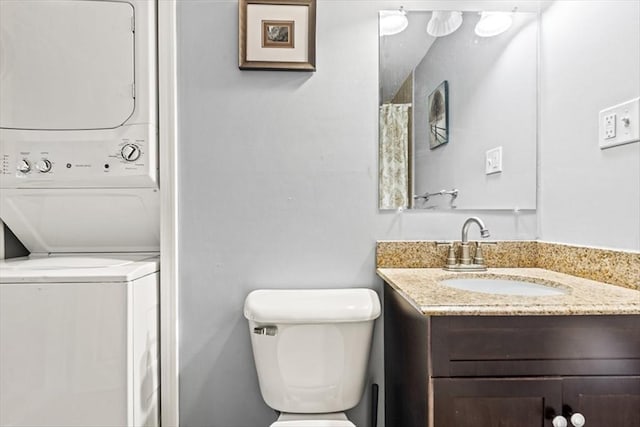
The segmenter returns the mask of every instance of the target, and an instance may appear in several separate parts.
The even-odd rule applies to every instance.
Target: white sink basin
[[[561,288],[534,283],[523,280],[498,278],[451,278],[439,282],[445,286],[462,290],[483,293],[501,295],[532,296],[557,296],[567,293]]]

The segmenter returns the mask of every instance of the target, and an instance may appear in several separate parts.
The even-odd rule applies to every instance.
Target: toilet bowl
[[[282,413],[270,427],[355,427],[343,412],[357,405],[364,390],[367,367],[375,318],[380,316],[380,304],[377,294],[369,289],[309,289],[303,290],[259,290],[251,292],[245,300],[244,314],[248,321],[253,352],[261,393],[266,404]]]

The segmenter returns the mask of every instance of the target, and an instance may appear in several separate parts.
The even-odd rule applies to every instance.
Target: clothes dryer
[[[159,250],[159,213],[158,162],[156,0],[51,0],[43,1],[1,0],[0,5],[0,156],[0,217],[31,253],[88,252],[146,252]]]

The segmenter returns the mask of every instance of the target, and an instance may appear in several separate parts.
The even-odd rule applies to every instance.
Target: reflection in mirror
[[[380,36],[379,185],[379,209],[413,208],[424,209],[536,209],[537,75],[538,70],[537,57],[538,18],[536,13],[528,12],[499,13],[446,11],[406,11],[408,26],[400,33]]]

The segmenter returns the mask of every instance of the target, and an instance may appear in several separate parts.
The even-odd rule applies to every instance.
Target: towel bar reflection
[[[432,193],[427,192],[421,195],[414,195],[414,200],[423,199],[424,202],[427,202],[431,197],[435,196],[450,195],[451,197],[451,201],[452,201],[456,198],[457,198],[459,190],[458,189],[446,190],[442,190],[438,192]]]

